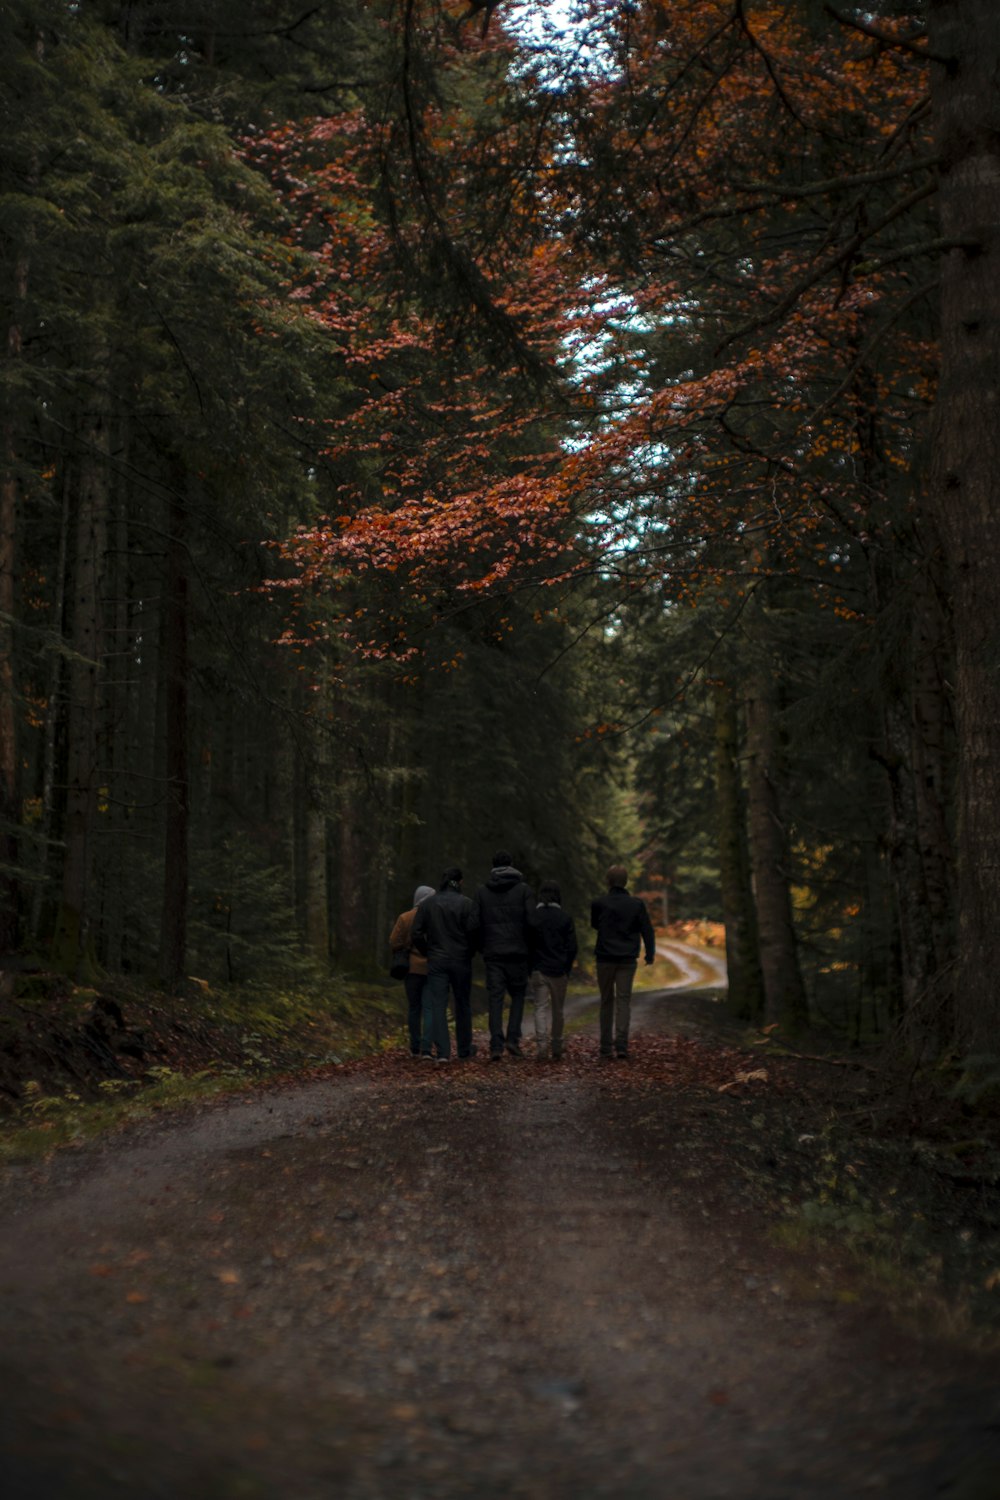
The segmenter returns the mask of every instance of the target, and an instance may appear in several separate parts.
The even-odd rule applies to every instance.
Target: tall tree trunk
[[[175,989],[183,978],[186,964],[188,877],[189,797],[188,694],[188,561],[186,541],[186,496],[175,491],[168,502],[168,536],[166,558],[161,667],[164,676],[166,805],[165,809],[163,886],[159,962],[160,981],[167,990]]]
[[[753,1019],[763,1015],[764,1001],[756,918],[750,877],[744,797],[739,768],[739,725],[735,699],[731,689],[720,681],[713,688],[715,736],[715,774],[720,882],[726,941],[729,1008],[740,1018]]]
[[[70,665],[67,737],[67,778],[62,899],[55,937],[54,958],[67,971],[83,978],[93,963],[93,943],[90,929],[94,848],[98,803],[102,673],[104,651],[103,590],[109,493],[108,418],[103,410],[94,413],[83,436],[79,473],[71,626],[74,656]]]
[[[366,841],[363,829],[365,810],[363,806],[364,788],[363,776],[356,772],[343,783],[338,822],[337,874],[337,897],[335,910],[336,952],[347,965],[367,961],[368,951],[364,906],[365,886],[361,876],[367,865]]]
[[[8,407],[0,431],[0,953],[11,952],[18,946],[20,931],[20,892],[17,871],[19,863],[20,786],[19,705],[16,692],[15,635],[19,492],[18,457],[13,420]],[[22,350],[21,314],[27,296],[29,263],[27,253],[20,253],[15,260],[13,278],[13,314],[7,329],[6,350],[10,362],[19,360]]]
[[[102,922],[104,938],[103,959],[110,972],[120,972],[123,965],[126,912],[132,869],[130,839],[132,832],[127,782],[129,766],[129,697],[131,692],[130,563],[127,484],[119,477],[114,494],[113,538],[108,567],[108,588],[109,664],[105,698],[108,748],[107,759],[108,797],[108,842],[114,854],[103,862],[102,877],[103,901]],[[127,424],[121,424],[115,446],[119,475],[128,473]]]
[[[937,1013],[941,1015],[941,993],[954,964],[954,851],[946,813],[953,793],[952,758],[952,701],[947,681],[951,665],[947,624],[935,577],[938,560],[933,552],[916,579],[914,602],[912,690],[912,756],[917,839],[934,961]],[[951,1038],[939,1028],[938,1040],[946,1045]]]
[[[328,871],[328,822],[327,801],[329,794],[329,752],[324,725],[312,724],[315,761],[306,767],[303,782],[304,803],[301,821],[303,845],[303,935],[306,948],[313,957],[323,963],[329,960],[330,945]]]
[[[794,1034],[808,1020],[808,1007],[798,959],[790,890],[790,849],[782,805],[783,759],[778,722],[778,704],[773,674],[769,664],[759,659],[751,673],[746,697],[749,839],[767,1020]]]
[[[16,874],[19,856],[17,829],[19,821],[19,759],[18,704],[15,692],[14,625],[16,602],[18,484],[16,476],[16,455],[9,423],[5,423],[3,438],[3,473],[0,479],[0,953],[10,952],[17,948],[19,935],[19,885]]]
[[[954,996],[955,1031],[959,1045],[971,1052],[995,1051],[1000,1025],[1000,827],[1000,587],[1000,86],[1000,27],[994,0],[929,0],[930,55],[950,60],[934,67],[933,95],[940,178],[941,229],[943,237],[960,245],[943,253],[941,272],[941,373],[934,420],[933,489],[953,599],[958,760],[958,958]]]
[[[41,812],[39,827],[39,855],[31,907],[31,934],[37,940],[41,934],[52,861],[52,836],[55,793],[56,739],[62,703],[62,686],[64,674],[64,661],[61,652],[53,650],[49,659],[46,682],[42,753]],[[58,549],[55,569],[52,614],[52,632],[55,639],[63,639],[65,623],[71,481],[67,468],[60,476],[61,501]]]

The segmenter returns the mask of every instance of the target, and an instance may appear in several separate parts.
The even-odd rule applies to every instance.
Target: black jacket
[[[476,901],[480,945],[485,960],[527,960],[529,955],[529,919],[535,907],[535,898],[519,872],[510,865],[493,869],[488,880],[477,892]]]
[[[425,954],[430,962],[453,963],[469,963],[475,950],[478,922],[473,901],[451,887],[439,891],[418,905],[411,933],[411,944],[421,953]]]
[[[655,956],[655,939],[653,929],[645,904],[640,898],[631,896],[624,887],[612,887],[608,893],[592,902],[591,925],[597,932],[595,955],[598,962],[619,963],[635,962],[638,958],[641,938],[644,945],[646,959],[651,962]]]
[[[532,964],[544,976],[569,975],[576,958],[578,948],[574,922],[558,903],[546,903],[538,905],[529,918]]]

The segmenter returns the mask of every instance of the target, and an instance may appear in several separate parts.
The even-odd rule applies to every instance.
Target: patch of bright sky
[[[550,82],[554,87],[571,75],[596,75],[608,72],[611,62],[610,55],[594,22],[592,7],[577,0],[511,0],[504,10],[504,29],[516,36],[531,61],[540,83]]]
[[[613,59],[601,21],[600,8],[590,0],[509,0],[503,11],[504,27],[518,39],[536,83],[556,89],[572,79],[607,77],[613,66]],[[613,348],[622,332],[651,332],[652,322],[640,313],[629,293],[597,278],[581,289],[588,302],[587,317],[598,312],[604,323],[604,332],[568,338],[565,346],[572,366],[581,381],[606,371],[613,358]],[[597,424],[603,427],[641,399],[645,393],[642,381],[623,379],[615,386],[615,412],[607,405]],[[585,447],[587,438],[568,439],[567,447]],[[566,158],[576,147],[567,134]]]
[[[607,78],[615,66],[607,35],[595,18],[600,12],[585,0],[510,0],[504,8],[504,27],[519,40],[536,83],[555,89],[573,80]],[[567,337],[566,350],[575,379],[582,383],[605,375],[616,360],[615,348],[623,332],[641,335],[652,333],[656,321],[640,311],[629,293],[599,277],[580,288],[587,301],[587,320],[596,312],[602,317],[603,331]],[[636,443],[624,465],[637,492],[620,508],[610,503],[602,518],[617,534],[610,550],[626,553],[640,547],[647,534],[663,524],[650,518],[663,500],[662,487],[642,496],[642,476],[660,476],[671,457],[669,446],[656,437]],[[590,430],[564,436],[562,445],[569,453],[587,448],[599,430],[613,426],[648,398],[649,388],[640,373],[630,377],[622,374],[605,393]],[[632,534],[621,530],[627,514]],[[567,138],[567,157],[574,148]]]

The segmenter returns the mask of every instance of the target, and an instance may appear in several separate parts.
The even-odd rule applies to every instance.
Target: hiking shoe
[[[490,1051],[490,1063],[496,1063],[502,1061],[503,1053],[497,1050]]]
[[[434,1058],[434,1062],[438,1064],[447,1064],[450,1060],[450,1056],[444,1056],[440,1055]]]
[[[516,1058],[522,1058],[522,1052],[518,1043],[506,1043],[506,1051],[512,1056]]]
[[[629,1051],[620,1049],[616,1051],[615,1060],[624,1061],[629,1061]]]

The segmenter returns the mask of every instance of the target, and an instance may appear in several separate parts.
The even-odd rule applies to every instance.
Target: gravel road
[[[568,1064],[417,1064],[405,1056],[183,1114],[9,1175],[0,1192],[6,1229],[0,1254],[0,1491],[5,1500],[174,1500],[446,1500],[463,1495],[478,1500],[840,1500],[870,1493],[908,1500],[996,1500],[1000,1493],[1000,1411],[996,1362],[898,1328],[841,1265],[774,1248],[764,1215],[726,1176],[725,1110],[742,1107],[678,1073],[671,1087],[644,1065],[641,1034],[631,1064],[599,1064],[591,1037],[574,1038]]]

